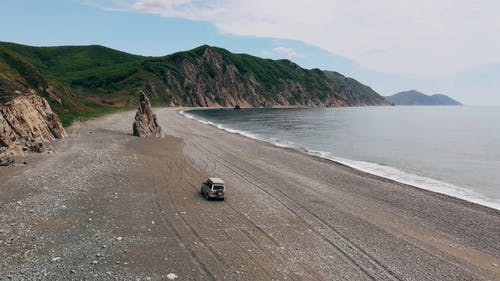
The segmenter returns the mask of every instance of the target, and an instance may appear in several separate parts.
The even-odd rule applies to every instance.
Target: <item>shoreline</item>
[[[172,108],[156,108],[155,112],[167,137],[161,138],[139,139],[130,135],[134,112],[119,113],[73,125],[68,131],[69,137],[61,141],[46,160],[26,165],[0,183],[0,230],[0,240],[5,241],[0,252],[0,276],[11,276],[15,279],[67,279],[134,280],[138,279],[165,280],[168,274],[173,273],[183,280],[334,280],[500,280],[500,249],[497,242],[500,231],[500,211],[371,175],[338,163],[235,134],[230,134],[185,117]],[[207,201],[199,195],[200,184],[209,176],[222,177],[226,182],[227,196],[225,201]]]
[[[330,152],[313,150],[305,146],[299,144],[287,142],[281,142],[271,139],[265,137],[261,137],[246,131],[228,128],[223,125],[201,119],[189,114],[189,111],[196,110],[214,109],[212,108],[187,108],[185,109],[178,109],[177,112],[186,118],[194,120],[203,123],[232,134],[237,134],[252,139],[273,145],[278,147],[295,150],[304,154],[326,160],[349,167],[355,170],[402,184],[408,185],[418,189],[424,190],[462,200],[485,207],[500,211],[500,201],[486,197],[482,194],[469,189],[445,182],[407,172],[398,168],[378,164],[370,162],[347,159],[341,158],[334,155]]]

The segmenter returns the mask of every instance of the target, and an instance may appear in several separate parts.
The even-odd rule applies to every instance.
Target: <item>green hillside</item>
[[[327,72],[316,69],[306,70],[287,60],[270,60],[243,54],[235,54],[223,49],[204,45],[195,49],[162,57],[147,57],[134,55],[95,45],[85,46],[36,47],[0,42],[0,102],[4,102],[28,91],[34,91],[47,98],[66,125],[70,124],[76,118],[96,116],[111,111],[135,107],[138,92],[143,89],[151,98],[154,105],[181,106],[233,106],[237,104],[244,106],[275,106],[279,105],[332,106],[380,105],[386,104],[385,100],[370,88],[354,80],[333,72]]]

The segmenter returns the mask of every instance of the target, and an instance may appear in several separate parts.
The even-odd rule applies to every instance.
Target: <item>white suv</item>
[[[213,198],[224,200],[225,194],[225,187],[224,182],[222,179],[218,178],[208,178],[208,180],[204,182],[201,188],[201,194],[208,200],[212,199]]]

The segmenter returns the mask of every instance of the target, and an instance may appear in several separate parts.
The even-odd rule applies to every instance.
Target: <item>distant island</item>
[[[395,105],[421,105],[425,106],[442,105],[452,105],[457,106],[463,104],[443,94],[439,94],[427,95],[421,92],[414,90],[408,90],[410,91],[405,91],[397,93],[391,96],[385,96],[385,99],[389,102]]]

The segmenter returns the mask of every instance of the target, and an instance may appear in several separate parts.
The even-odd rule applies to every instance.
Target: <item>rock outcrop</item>
[[[65,137],[66,133],[58,116],[54,113],[46,100],[40,96],[34,95],[25,95],[14,99],[4,105],[0,105],[0,156],[10,153],[14,153],[22,151],[42,152],[44,149],[44,144],[51,141]]]
[[[133,135],[140,137],[148,137],[152,136],[157,137],[162,137],[162,131],[157,119],[156,115],[153,113],[149,99],[144,92],[141,91],[140,96],[140,101],[139,108],[136,114],[134,123],[133,124]]]

